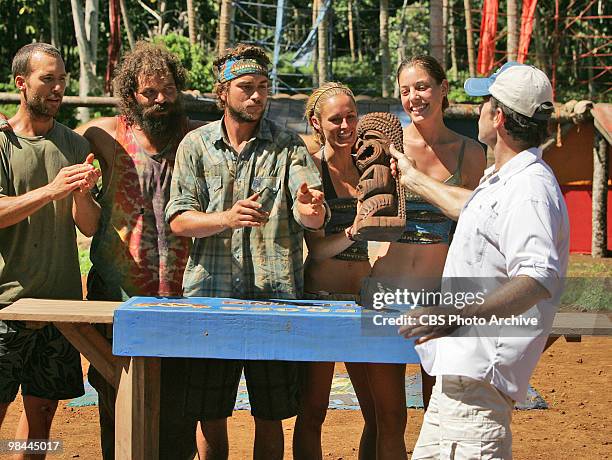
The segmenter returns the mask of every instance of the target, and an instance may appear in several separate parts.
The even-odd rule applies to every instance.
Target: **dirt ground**
[[[582,343],[567,343],[561,338],[543,354],[531,383],[542,395],[550,406],[548,410],[515,411],[513,425],[515,459],[612,459],[612,338],[584,337]],[[99,459],[100,455],[96,407],[70,408],[60,403],[51,433],[52,438],[64,440],[64,453],[47,457],[51,459]],[[356,459],[358,441],[362,423],[360,411],[330,410],[323,431],[323,450],[325,459],[341,460]],[[231,451],[230,458],[238,460],[250,458],[254,426],[248,411],[236,411],[229,424]],[[408,410],[408,428],[405,436],[407,447],[410,453],[421,425],[423,410]],[[0,434],[0,439],[11,439],[22,407],[19,400],[10,407]],[[291,443],[294,420],[290,418],[284,425],[287,459],[292,458]],[[339,373],[345,373],[344,365],[338,364],[335,370]]]

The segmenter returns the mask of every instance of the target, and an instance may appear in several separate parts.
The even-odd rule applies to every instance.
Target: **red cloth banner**
[[[110,34],[107,51],[107,66],[105,78],[105,91],[110,94],[112,90],[112,81],[114,70],[117,65],[121,48],[121,37],[120,22],[121,20],[119,0],[110,0],[109,5],[109,12]]]
[[[523,64],[527,56],[533,29],[534,18],[537,0],[523,0],[521,19],[521,26],[518,50],[518,54],[517,61]]]
[[[479,74],[489,74],[494,65],[495,59],[495,38],[497,30],[498,6],[498,0],[484,0],[482,12],[482,18],[480,30],[480,40],[478,53],[477,70]]]

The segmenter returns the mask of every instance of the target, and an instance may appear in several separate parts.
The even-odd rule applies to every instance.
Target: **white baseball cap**
[[[548,119],[553,111],[553,95],[551,83],[545,73],[533,66],[512,62],[508,62],[489,77],[467,79],[464,84],[464,89],[469,96],[484,96],[491,95],[509,108],[527,117],[538,119]]]

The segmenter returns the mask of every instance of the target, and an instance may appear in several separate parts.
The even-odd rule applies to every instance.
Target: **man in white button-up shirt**
[[[433,395],[412,458],[485,459],[508,459],[512,457],[510,423],[514,401],[525,399],[529,381],[550,332],[567,267],[569,250],[569,223],[565,203],[553,172],[542,160],[540,145],[547,136],[547,124],[553,109],[551,84],[545,74],[534,67],[509,62],[489,78],[474,78],[466,80],[465,89],[469,95],[484,97],[479,120],[479,139],[493,149],[496,163],[486,170],[479,186],[473,191],[447,186],[435,181],[416,170],[411,159],[395,154],[402,184],[420,194],[459,222],[445,264],[442,287],[453,284],[453,294],[458,292],[456,286],[471,286],[470,291],[482,291],[481,302],[474,302],[461,309],[437,307],[418,308],[411,312],[415,325],[401,327],[400,332],[407,337],[418,336],[417,349],[426,372],[437,377]],[[485,321],[485,326],[456,326],[468,321]],[[444,320],[431,325],[426,321],[435,316]]]

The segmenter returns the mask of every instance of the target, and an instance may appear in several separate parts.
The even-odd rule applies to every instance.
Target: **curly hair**
[[[232,58],[247,59],[252,59],[264,67],[269,67],[271,62],[263,49],[257,46],[248,44],[241,43],[233,48],[227,49],[225,54],[214,60],[213,63],[215,73],[215,77],[217,77],[220,67],[228,60]],[[214,91],[217,97],[217,105],[221,110],[225,110],[225,102],[222,101],[220,96],[226,92],[229,86],[230,82],[219,83],[217,80],[214,86]]]
[[[433,57],[428,55],[417,55],[417,56],[402,61],[399,66],[397,71],[396,78],[399,82],[399,78],[404,69],[418,66],[424,70],[435,80],[438,85],[441,85],[443,81],[448,79],[442,65]],[[447,95],[443,96],[442,109],[443,111],[450,106]]]
[[[323,133],[316,130],[312,122],[313,115],[320,123],[321,121],[321,108],[328,99],[339,94],[344,94],[350,97],[356,105],[354,94],[349,88],[341,83],[335,82],[326,82],[318,88],[314,90],[306,102],[305,115],[308,125],[312,127],[316,141],[321,145],[325,144],[325,139]]]
[[[173,77],[178,92],[182,91],[187,83],[188,73],[176,55],[167,50],[164,46],[143,41],[139,41],[131,52],[127,53],[116,70],[113,82],[114,95],[119,98],[119,111],[127,118],[130,123],[134,122],[131,108],[135,102],[134,94],[138,87],[138,77],[142,75],[161,76],[170,73]]]

